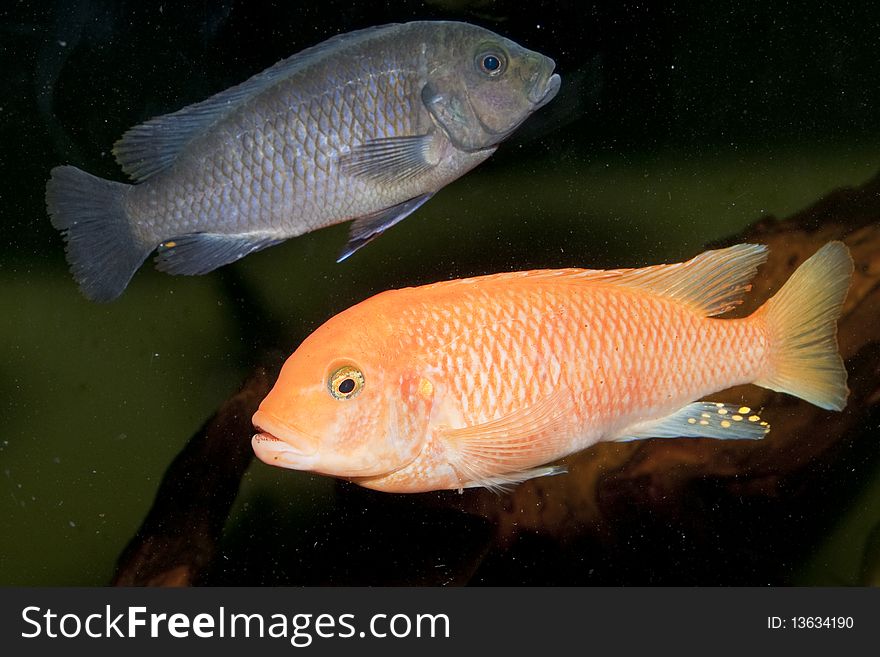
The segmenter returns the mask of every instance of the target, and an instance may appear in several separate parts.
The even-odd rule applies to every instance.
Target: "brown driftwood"
[[[259,366],[245,381],[240,390],[222,404],[218,410],[190,440],[166,471],[149,514],[120,557],[112,584],[122,586],[186,586],[197,583],[215,555],[217,542],[237,493],[240,481],[253,456],[248,438],[252,433],[251,418],[259,402],[269,391],[277,375],[278,366]]]
[[[880,175],[861,188],[836,191],[817,204],[782,222],[767,216],[716,247],[751,241],[770,245],[769,261],[761,269],[744,304],[736,310],[739,317],[753,312],[785,282],[798,265],[829,240],[843,240],[849,247],[855,262],[855,274],[838,327],[839,346],[849,374],[850,397],[843,413],[828,412],[793,397],[747,385],[712,396],[717,399],[761,409],[761,416],[771,424],[771,433],[760,442],[722,442],[707,440],[664,440],[599,445],[568,460],[570,475],[528,481],[503,499],[483,492],[464,506],[495,521],[502,539],[522,531],[532,530],[561,537],[582,532],[584,527],[602,527],[607,519],[633,505],[665,509],[670,516],[685,510],[681,501],[693,483],[712,480],[732,495],[776,497],[789,479],[817,460],[832,458],[828,453],[847,441],[876,441],[873,431],[862,431],[869,413],[876,413],[880,399]]]
[[[586,558],[615,560],[621,551],[639,551],[628,564],[638,563],[631,578],[593,577],[591,568],[578,576],[564,566],[540,583],[597,582],[719,582],[754,583],[761,580],[761,550],[742,542],[742,551],[755,550],[753,577],[714,577],[716,565],[709,563],[701,570],[685,564],[689,577],[673,579],[651,576],[657,544],[673,541],[672,531],[687,533],[697,559],[738,536],[737,520],[725,517],[739,504],[746,505],[747,531],[766,550],[792,551],[783,525],[774,539],[760,535],[774,526],[783,511],[776,510],[758,521],[764,503],[804,496],[849,446],[871,444],[878,438],[868,428],[880,405],[880,175],[859,189],[843,189],[783,222],[766,216],[724,244],[756,240],[771,246],[769,262],[761,270],[739,314],[749,314],[779,288],[801,262],[829,240],[842,239],[849,245],[857,266],[839,327],[839,341],[849,374],[850,398],[844,413],[829,413],[794,398],[746,385],[715,397],[759,409],[773,431],[761,442],[723,442],[706,440],[662,440],[600,445],[568,459],[569,475],[528,481],[502,497],[485,491],[468,491],[463,495],[428,495],[420,499],[426,510],[442,506],[485,518],[491,528],[486,549],[476,549],[488,575],[480,575],[480,563],[467,565],[467,574],[453,581],[529,581],[506,577],[517,570],[497,566],[504,553],[525,536],[537,540],[544,560],[565,554],[565,544],[578,546],[571,563],[579,566]],[[146,521],[120,558],[114,583],[168,585],[197,583],[215,554],[219,534],[250,456],[250,417],[273,380],[275,371],[261,366],[190,442],[168,470]],[[390,498],[343,487],[350,500],[361,506],[398,504]]]

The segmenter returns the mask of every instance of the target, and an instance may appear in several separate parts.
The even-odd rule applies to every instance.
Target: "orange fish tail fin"
[[[779,292],[754,314],[763,316],[768,332],[770,355],[768,373],[754,382],[759,386],[794,395],[824,409],[841,410],[845,405],[848,393],[846,382],[847,374],[837,346],[836,326],[850,283],[854,267],[849,251],[842,242],[836,241],[825,245],[797,269]]]

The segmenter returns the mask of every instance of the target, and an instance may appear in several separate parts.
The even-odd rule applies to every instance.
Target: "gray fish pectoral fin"
[[[769,425],[748,408],[714,402],[694,402],[665,417],[640,423],[630,427],[619,437],[615,438],[614,442],[626,442],[636,440],[655,438],[680,438],[745,439],[757,440],[764,437],[769,430]]]
[[[429,160],[429,150],[433,140],[433,134],[393,137],[371,140],[352,148],[351,152],[340,158],[340,164],[344,173],[353,176],[368,178],[381,183],[392,184],[404,181],[428,170],[436,165]]]
[[[284,240],[263,233],[248,233],[231,235],[208,233],[194,233],[173,238],[162,242],[157,249],[155,265],[158,270],[174,275],[198,275],[205,274],[224,265],[231,263],[249,254],[276,244]]]
[[[386,230],[404,219],[415,211],[431,198],[432,193],[427,193],[381,211],[361,217],[353,221],[350,227],[349,238],[345,246],[337,259],[337,263],[343,261],[355,252],[380,235]]]

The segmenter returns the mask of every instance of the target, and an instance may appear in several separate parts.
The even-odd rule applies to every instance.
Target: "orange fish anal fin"
[[[665,417],[641,422],[629,427],[618,437],[612,440],[619,442],[656,438],[681,438],[743,439],[754,440],[763,438],[769,430],[769,425],[748,407],[712,402],[694,402]]]
[[[534,468],[558,457],[565,451],[562,442],[568,438],[566,428],[574,409],[574,400],[562,388],[537,402],[507,415],[484,423],[455,429],[441,428],[437,433],[446,446],[450,464],[458,475],[462,488],[483,487],[497,489],[535,477],[561,473],[562,469],[550,467]]]

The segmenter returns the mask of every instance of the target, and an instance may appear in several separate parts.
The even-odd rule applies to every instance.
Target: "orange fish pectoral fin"
[[[565,454],[564,444],[570,436],[569,427],[574,410],[574,402],[569,392],[561,389],[535,403],[496,419],[472,426],[453,429],[441,428],[438,432],[439,438],[445,443],[450,464],[458,475],[463,488],[483,486],[496,489],[505,485],[517,483],[530,478],[561,473],[564,469],[549,467],[534,468]]]
[[[538,468],[491,477],[463,484],[461,488],[473,488],[484,487],[498,493],[505,492],[512,486],[530,479],[547,476],[553,476],[568,473],[567,466],[545,466]]]
[[[665,417],[641,422],[629,427],[613,441],[622,442],[653,438],[677,438],[748,439],[755,440],[763,438],[769,430],[769,425],[748,407],[730,405],[718,402],[694,402]]]

